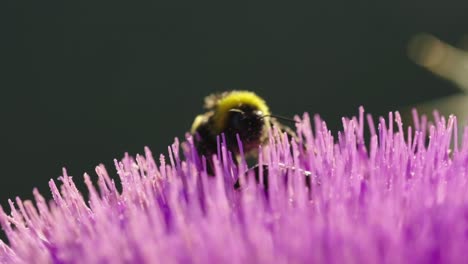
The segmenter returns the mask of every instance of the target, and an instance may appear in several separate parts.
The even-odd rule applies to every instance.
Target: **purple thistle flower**
[[[213,156],[216,177],[208,177],[205,170],[207,161],[198,156],[190,137],[180,146],[177,140],[169,149],[168,159],[161,155],[157,166],[149,149],[145,149],[145,155],[134,158],[127,155],[115,164],[123,187],[120,193],[103,165],[96,167],[98,178],[96,188],[86,173],[84,179],[89,191],[89,202],[85,200],[65,170],[58,186],[53,179],[49,183],[53,196],[53,201],[48,202],[34,189],[35,202],[20,200],[10,201],[10,215],[0,209],[0,222],[9,240],[9,246],[0,241],[0,263],[9,263],[273,263],[465,263],[468,251],[468,129],[465,130],[460,148],[458,146],[456,118],[452,116],[447,119],[435,113],[434,124],[429,124],[425,117],[420,118],[414,113],[414,128],[404,129],[399,113],[390,113],[388,122],[381,117],[376,128],[371,117],[367,116],[371,140],[366,147],[364,137],[364,111],[361,107],[358,117],[342,119],[344,128],[335,139],[319,117],[314,118],[314,132],[307,113],[297,127],[301,143],[289,142],[277,131],[271,131],[270,143],[261,149],[259,162],[269,167],[269,196],[265,196],[264,188],[245,173],[247,166],[243,160],[238,167],[222,143],[219,155]],[[297,168],[311,171],[311,189],[305,185],[303,172]],[[235,190],[232,185],[240,177],[242,190]]]

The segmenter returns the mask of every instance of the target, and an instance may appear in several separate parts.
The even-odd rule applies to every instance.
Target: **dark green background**
[[[215,91],[246,89],[256,91],[267,100],[275,113],[288,116],[304,112],[319,113],[328,120],[332,129],[337,129],[341,116],[355,114],[359,105],[364,105],[367,111],[379,114],[405,106],[456,92],[455,87],[413,64],[406,56],[406,43],[417,32],[428,32],[454,45],[467,30],[467,4],[449,4],[445,1],[357,1],[247,2],[221,1],[210,3],[170,1],[58,1],[2,1],[0,8],[0,66],[1,112],[0,203],[5,207],[7,199],[18,196],[30,198],[33,186],[48,195],[47,181],[60,175],[64,165],[79,183],[85,171],[94,176],[94,166],[103,161],[113,174],[112,159],[121,157],[124,152],[141,153],[146,144],[157,155],[165,152],[175,136],[181,137],[188,130],[195,115],[202,111],[203,96]]]

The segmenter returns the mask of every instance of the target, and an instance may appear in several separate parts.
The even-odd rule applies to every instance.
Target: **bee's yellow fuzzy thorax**
[[[220,99],[217,104],[213,118],[215,129],[219,132],[223,131],[226,125],[226,120],[228,116],[230,109],[237,108],[245,105],[249,105],[256,108],[260,111],[265,115],[270,114],[269,109],[265,101],[260,97],[253,92],[245,91],[232,91],[227,95]]]

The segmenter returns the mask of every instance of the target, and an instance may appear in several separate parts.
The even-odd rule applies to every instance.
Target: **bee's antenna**
[[[293,119],[277,115],[271,114],[269,114],[267,115],[262,116],[262,118],[267,117],[272,117],[286,121],[295,123],[299,123]]]

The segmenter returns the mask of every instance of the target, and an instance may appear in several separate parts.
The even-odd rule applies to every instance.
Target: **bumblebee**
[[[277,121],[277,118],[285,119],[282,117],[272,115],[265,101],[260,97],[254,93],[249,91],[229,91],[227,92],[213,94],[206,97],[204,107],[208,112],[196,116],[191,129],[191,133],[194,137],[195,146],[199,155],[203,155],[208,159],[207,168],[208,174],[213,175],[213,166],[211,163],[211,156],[217,153],[218,146],[217,141],[217,136],[223,134],[229,151],[235,156],[236,163],[240,153],[237,138],[238,134],[243,145],[243,149],[247,157],[256,157],[259,145],[265,144],[268,140],[268,130],[271,126],[275,126],[283,132],[286,132],[290,139],[297,138],[293,130]],[[258,181],[258,164],[251,168],[255,171],[256,179]],[[264,185],[268,185],[268,174],[264,172]],[[237,181],[234,186],[239,189],[240,185]],[[268,169],[264,165],[264,171]]]

